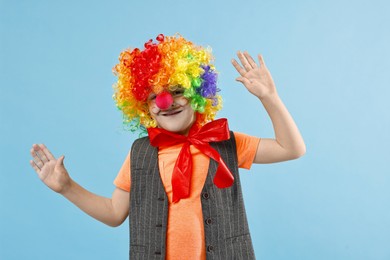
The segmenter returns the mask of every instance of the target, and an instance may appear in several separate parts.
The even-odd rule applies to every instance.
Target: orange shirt
[[[193,171],[191,181],[190,198],[182,199],[177,203],[172,203],[172,194],[171,175],[182,144],[173,146],[160,148],[158,152],[160,176],[162,180],[169,202],[166,244],[166,259],[183,259],[183,255],[187,259],[206,259],[204,230],[202,208],[200,196],[202,190],[207,176],[208,168],[210,159],[193,146],[190,147],[191,153],[193,157]],[[237,147],[238,167],[249,169],[253,162],[256,153],[260,138],[250,136],[240,133],[234,132]],[[131,187],[130,168],[130,152],[125,161],[114,182],[117,187],[129,192]]]

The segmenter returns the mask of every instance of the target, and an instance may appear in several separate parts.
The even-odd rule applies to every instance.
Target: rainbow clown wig
[[[214,119],[216,114],[222,107],[222,97],[216,93],[220,91],[217,87],[217,74],[212,63],[213,59],[210,48],[202,48],[185,39],[181,35],[169,36],[165,36],[161,34],[156,37],[157,43],[150,40],[144,44],[144,51],[137,48],[124,50],[119,57],[119,63],[113,68],[114,74],[118,76],[118,80],[114,87],[114,93],[113,97],[117,106],[124,113],[124,123],[132,131],[145,130],[145,128],[156,127],[156,123],[149,113],[147,101],[148,97],[152,92],[158,95],[164,92],[172,91],[180,87],[184,89],[184,95],[189,101],[194,111],[197,111],[197,124],[201,126]]]

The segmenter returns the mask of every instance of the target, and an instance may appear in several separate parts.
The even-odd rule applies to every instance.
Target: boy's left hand
[[[277,94],[275,85],[271,75],[264,62],[263,58],[259,53],[258,58],[260,66],[258,66],[251,56],[245,51],[243,54],[240,50],[237,54],[241,64],[234,59],[231,61],[233,65],[241,76],[235,79],[244,84],[245,87],[254,95],[261,99],[274,94]]]

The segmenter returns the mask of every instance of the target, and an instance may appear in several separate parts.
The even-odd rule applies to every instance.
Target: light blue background
[[[390,56],[390,3],[384,0],[360,1],[333,0],[307,1],[177,1],[26,1],[0,0],[0,88],[0,146],[0,203],[0,259],[128,259],[128,221],[118,228],[111,228],[92,219],[66,200],[43,185],[29,165],[31,144],[43,142],[58,156],[66,154],[65,164],[72,177],[87,189],[104,196],[110,196],[114,188],[112,183],[135,137],[122,129],[120,112],[114,106],[111,86],[116,81],[111,71],[121,51],[130,46],[139,46],[160,33],[171,35],[177,32],[198,44],[212,46],[220,76],[219,82],[225,101],[220,117],[229,117],[231,129],[263,137],[274,137],[271,121],[260,102],[234,80],[237,74],[229,62],[237,50],[248,50],[251,54],[262,53],[276,83],[279,94],[298,125],[307,146],[307,154],[298,160],[275,164],[253,166],[250,171],[242,171],[244,195],[257,259],[337,260],[342,259],[390,259],[390,180],[388,167],[390,122],[389,118]]]

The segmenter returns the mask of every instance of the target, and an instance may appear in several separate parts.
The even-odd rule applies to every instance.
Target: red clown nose
[[[171,94],[169,92],[165,91],[157,95],[157,96],[155,101],[157,106],[161,109],[163,110],[167,109],[171,106],[173,102],[173,98]]]

